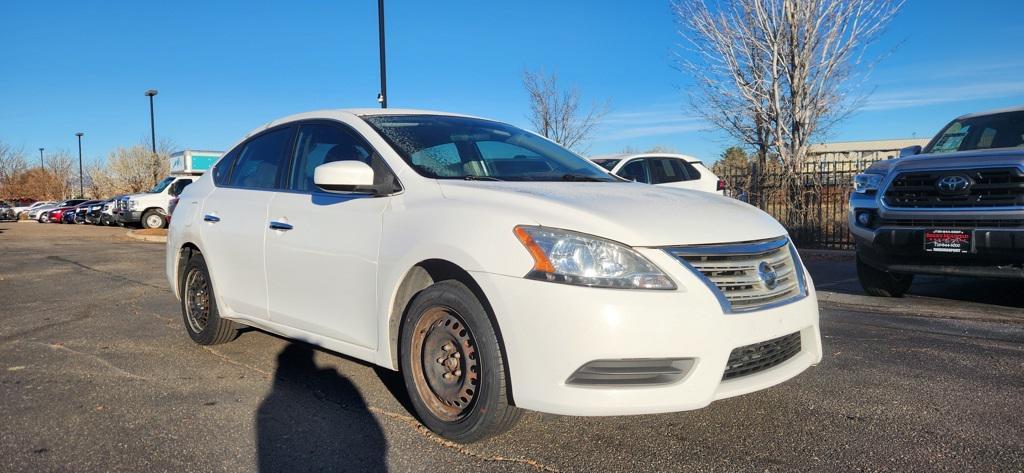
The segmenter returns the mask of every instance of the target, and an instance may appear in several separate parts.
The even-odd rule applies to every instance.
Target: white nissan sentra
[[[257,128],[231,149],[208,173],[185,189],[171,218],[166,261],[167,278],[181,303],[185,328],[195,342],[206,345],[231,341],[241,326],[253,326],[401,372],[418,418],[436,433],[459,442],[475,441],[510,428],[523,409],[570,415],[629,415],[698,409],[716,400],[760,390],[792,378],[821,359],[818,306],[811,280],[784,228],[770,216],[739,201],[699,191],[659,187],[626,181],[540,136],[500,122],[446,113],[372,109],[319,111],[290,116]]]

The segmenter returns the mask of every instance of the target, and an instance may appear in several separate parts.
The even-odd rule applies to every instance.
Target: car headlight
[[[867,173],[856,174],[854,178],[854,191],[861,194],[878,190],[882,183],[884,176],[880,174]]]
[[[595,287],[631,289],[676,289],[675,285],[669,277],[651,262],[631,248],[602,238],[570,231],[536,226],[516,226],[513,232],[534,259],[534,268],[526,277],[539,280]]]

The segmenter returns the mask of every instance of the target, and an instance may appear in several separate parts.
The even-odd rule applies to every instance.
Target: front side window
[[[622,160],[618,159],[609,159],[604,158],[600,159],[593,159],[592,161],[602,167],[610,171]]]
[[[230,181],[230,186],[259,189],[276,189],[279,171],[285,161],[286,148],[290,140],[292,130],[289,126],[266,133],[255,138],[246,143],[240,154],[231,174]]]
[[[1015,111],[971,117],[957,120],[947,125],[929,144],[923,153],[940,153],[986,149],[1024,147],[1024,111]]]
[[[339,125],[323,123],[310,123],[302,125],[299,129],[292,168],[288,178],[288,189],[301,192],[311,192],[317,189],[314,182],[315,168],[323,164],[338,161],[360,161],[370,166],[374,172],[374,186],[390,192],[397,191],[399,187],[396,178],[384,161],[367,143],[350,131]]]
[[[603,170],[581,157],[550,141],[510,125],[481,119],[432,115],[371,115],[364,118],[377,132],[381,134],[416,172],[426,177],[442,179],[475,179],[522,181],[618,181]]]
[[[175,178],[169,176],[158,182],[154,187],[147,191],[149,193],[159,193],[164,191],[167,187],[169,185],[174,182]]]
[[[621,168],[618,174],[619,176],[629,180],[644,183],[650,183],[650,181],[645,160],[641,159],[634,159]]]

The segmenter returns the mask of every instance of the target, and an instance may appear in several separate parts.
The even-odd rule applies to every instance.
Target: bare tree
[[[169,161],[167,153],[164,149],[170,149],[170,144],[162,144],[158,149],[158,154],[154,156],[148,143],[143,142],[129,147],[119,147],[110,153],[104,162],[91,165],[88,171],[91,181],[91,193],[97,196],[109,196],[142,192],[152,187],[169,172]]]
[[[778,156],[788,176],[785,180],[787,196],[796,205],[788,215],[799,215],[802,201],[797,177],[803,167],[812,138],[824,132],[845,117],[861,103],[863,96],[857,94],[855,79],[863,76],[873,63],[865,60],[867,48],[873,44],[902,6],[904,0],[722,0],[710,6],[703,0],[679,0],[672,6],[689,54],[681,57],[680,68],[694,77],[696,85],[691,94],[691,103],[704,118],[736,139],[757,149],[758,161],[763,164],[770,155]]]
[[[575,151],[581,152],[608,109],[607,104],[593,104],[585,110],[581,110],[579,89],[575,86],[565,89],[559,87],[557,74],[546,74],[542,71],[537,72],[525,71],[523,75],[523,84],[529,95],[531,112],[530,119],[537,133]]]
[[[28,167],[23,150],[17,149],[6,143],[0,141],[0,197],[5,198],[19,198],[24,196],[18,195],[16,191],[16,184],[21,175],[28,169]]]
[[[77,189],[78,179],[78,167],[77,158],[73,158],[71,154],[65,150],[59,150],[50,155],[47,160],[47,169],[53,177],[53,184],[57,186],[52,192],[56,198],[68,198],[74,196]]]

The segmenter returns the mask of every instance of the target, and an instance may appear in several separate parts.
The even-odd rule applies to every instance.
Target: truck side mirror
[[[905,147],[901,149],[900,148],[899,157],[911,156],[919,154],[922,150],[922,147],[919,145],[915,145],[913,146]]]

